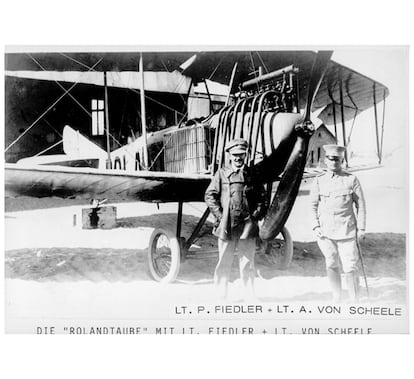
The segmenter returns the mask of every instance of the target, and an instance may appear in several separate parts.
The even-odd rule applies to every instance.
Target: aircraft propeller
[[[260,239],[267,241],[273,240],[281,231],[290,213],[298,193],[304,169],[306,163],[309,140],[314,131],[314,127],[311,121],[311,113],[312,105],[324,76],[333,51],[319,51],[313,64],[312,71],[308,85],[307,101],[303,118],[300,124],[295,126],[296,140],[275,195],[266,215],[263,223],[260,229]]]

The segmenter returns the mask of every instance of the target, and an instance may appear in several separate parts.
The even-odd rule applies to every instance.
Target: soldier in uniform
[[[359,180],[353,175],[342,170],[345,148],[337,145],[324,145],[326,155],[325,162],[327,166],[327,173],[315,178],[310,196],[313,222],[312,226],[320,249],[325,258],[328,279],[333,296],[333,300],[337,302],[341,301],[341,294],[342,290],[341,281],[340,262],[344,273],[350,300],[354,302],[358,302],[359,280],[358,265],[359,257],[357,243],[357,238],[362,239],[365,233],[366,215],[366,207],[363,192]]]
[[[248,143],[243,139],[233,139],[226,145],[225,150],[230,155],[230,164],[218,170],[212,180],[205,193],[205,201],[216,219],[216,223],[213,233],[218,239],[219,258],[214,275],[214,281],[219,290],[222,298],[227,297],[227,290],[233,259],[234,253],[237,249],[238,254],[241,280],[245,288],[246,298],[254,298],[254,290],[253,286],[255,274],[254,265],[254,258],[258,233],[258,221],[263,218],[267,210],[267,199],[264,187],[255,177],[253,171],[245,165]]]

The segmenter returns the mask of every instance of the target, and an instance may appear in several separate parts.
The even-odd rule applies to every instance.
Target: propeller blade
[[[317,93],[331,58],[333,51],[318,51],[317,55],[313,64],[310,79],[308,85],[308,93],[306,106],[305,111],[304,122],[310,121],[311,110],[313,102]]]
[[[259,234],[260,238],[268,241],[274,239],[282,229],[291,211],[298,193],[306,162],[309,140],[314,131],[310,118],[311,110],[314,99],[324,76],[333,51],[319,51],[313,65],[308,87],[308,95],[304,118],[302,122],[296,126],[296,139],[275,195],[261,226]]]

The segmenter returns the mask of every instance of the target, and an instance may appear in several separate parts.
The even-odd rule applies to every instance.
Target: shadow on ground
[[[147,250],[100,248],[27,248],[6,251],[5,258],[5,274],[6,278],[41,281],[66,281],[89,280],[94,282],[103,281],[115,282],[120,281],[151,280],[146,270]],[[406,252],[405,235],[389,233],[368,234],[361,246],[364,257],[365,266],[368,277],[392,277],[404,280],[406,276]],[[294,242],[294,253],[292,262],[288,270],[279,270],[277,264],[270,265],[257,256],[256,261],[256,267],[264,279],[269,279],[280,276],[325,276],[324,260],[315,242]],[[210,282],[213,275],[218,254],[203,254],[202,250],[211,250],[216,248],[216,240],[211,234],[211,224],[207,224],[201,231],[201,238],[195,243],[201,247],[195,258],[185,260],[180,269],[179,281],[202,282]],[[128,227],[145,226],[145,217],[137,217],[129,219],[120,220],[119,227]],[[196,218],[192,216],[185,216],[183,222],[183,234],[188,236]],[[237,260],[235,259],[232,272],[232,279],[239,278]],[[167,224],[165,217],[160,218],[160,227]],[[150,226],[154,227],[153,219]],[[172,217],[171,224],[175,216],[168,215]]]
[[[360,244],[365,270],[368,277],[386,276],[395,277],[401,279],[406,279],[406,238],[404,234],[390,233],[368,233],[365,239]],[[293,258],[290,267],[286,270],[277,270],[277,262],[275,267],[268,267],[262,271],[263,277],[268,278],[275,276],[297,275],[304,276],[325,276],[325,270],[324,259],[316,242],[296,242],[295,240]]]

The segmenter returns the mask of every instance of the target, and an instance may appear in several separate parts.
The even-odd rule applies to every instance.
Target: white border
[[[213,1],[206,2],[186,1],[157,1],[144,5],[134,1],[119,1],[115,2],[75,0],[70,2],[16,0],[2,5],[1,33],[4,45],[60,45],[64,44],[113,45],[214,45],[301,44],[351,45],[360,44],[398,44],[409,45],[413,42],[409,32],[412,22],[412,12],[402,1],[394,0],[385,7],[378,3],[349,0],[345,2],[313,1],[278,2],[274,1],[235,2]],[[378,378],[393,377],[409,377],[412,372],[412,336],[328,336],[308,337],[298,336],[280,337],[261,336],[245,337],[201,336],[196,338],[183,336],[143,336],[138,339],[127,337],[104,337],[32,336],[28,337],[7,335],[2,338],[1,370],[6,378],[39,377],[45,378],[102,377],[170,377],[191,378],[260,377],[268,376],[285,377],[333,377],[337,378],[362,377]],[[1,109],[4,116],[4,84],[1,88]],[[4,285],[2,280],[1,289],[4,295]]]

